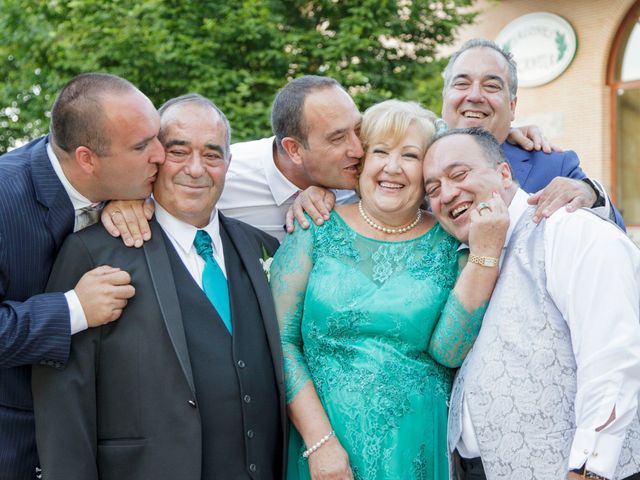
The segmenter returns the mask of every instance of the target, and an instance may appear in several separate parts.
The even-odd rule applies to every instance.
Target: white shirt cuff
[[[597,432],[593,430],[577,428],[574,438],[569,459],[569,470],[578,469],[585,465],[587,470],[607,478],[613,478],[616,470],[620,454],[624,441],[624,436],[612,435],[602,432]]]
[[[74,290],[70,290],[64,294],[66,298],[70,314],[70,330],[72,335],[85,330],[88,328],[86,317],[78,297]]]

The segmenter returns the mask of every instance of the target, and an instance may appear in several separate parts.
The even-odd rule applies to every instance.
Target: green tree
[[[170,98],[191,91],[210,97],[227,113],[232,124],[234,141],[270,135],[270,106],[276,92],[288,79],[305,74],[332,75],[349,89],[361,109],[390,97],[417,100],[434,109],[440,109],[441,62],[435,61],[436,48],[453,40],[457,27],[471,21],[473,17],[468,8],[474,0],[428,1],[424,0],[205,0],[188,2],[181,0],[149,0],[138,2],[119,0],[0,0],[0,30],[4,34],[0,47],[0,152],[17,143],[44,133],[48,127],[48,113],[56,93],[64,83],[76,74],[87,71],[104,71],[123,76],[138,86],[158,105]]]

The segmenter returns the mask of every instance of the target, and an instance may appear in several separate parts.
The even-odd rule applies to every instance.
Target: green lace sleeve
[[[452,290],[444,309],[432,335],[429,346],[429,354],[438,362],[450,368],[459,368],[477,337],[488,302],[471,312],[466,309]]]
[[[291,402],[295,396],[311,378],[304,357],[301,330],[301,323],[308,278],[313,265],[312,257],[313,251],[313,226],[308,230],[303,230],[297,223],[294,233],[287,236],[275,255],[271,268],[271,278],[270,283],[279,324],[283,349],[286,392],[287,402]]]
[[[460,367],[478,335],[488,304],[488,300],[479,307],[472,311],[468,311],[460,301],[456,293],[452,289],[431,338],[429,345],[429,354],[438,362],[445,366],[452,368]],[[467,257],[464,253],[459,260],[459,271],[466,262]]]

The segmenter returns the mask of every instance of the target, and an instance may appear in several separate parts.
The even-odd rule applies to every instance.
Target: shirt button
[[[196,408],[196,402],[193,400],[188,400],[188,403],[191,407]]]
[[[586,455],[590,454],[589,453],[589,450],[586,449],[582,452]]]
[[[597,457],[598,456],[598,452],[594,452],[592,455],[593,457]]]
[[[247,431],[247,435],[249,438],[253,438],[255,434],[254,435],[254,431],[250,429],[250,430]]]
[[[244,395],[243,399],[246,404],[247,402],[247,404],[251,402],[251,396],[249,395]]]
[[[244,361],[242,360],[238,360],[237,365],[241,368],[245,368],[246,365]]]
[[[249,469],[251,472],[255,472],[257,471],[257,467],[255,463],[254,465],[253,463],[249,465]]]

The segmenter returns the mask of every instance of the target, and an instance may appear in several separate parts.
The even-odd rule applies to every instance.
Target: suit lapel
[[[66,236],[73,231],[74,219],[74,213],[73,206],[62,184],[56,174],[46,152],[47,136],[43,138],[35,144],[31,150],[31,157],[32,179],[37,201],[47,208],[47,213],[45,217],[45,223],[52,235],[58,249]]]
[[[166,249],[170,242],[164,235],[163,231],[156,222],[152,220],[150,224],[152,232],[152,240],[144,243],[144,251],[152,283],[167,330],[180,364],[191,389],[195,396],[195,387],[183,324],[182,316],[169,260]]]
[[[531,156],[530,152],[518,147],[505,142],[502,146],[504,152],[512,169],[514,179],[522,186],[524,186],[526,182],[532,167],[530,160]]]
[[[281,370],[282,354],[278,325],[269,285],[259,260],[259,253],[250,246],[254,243],[243,230],[220,214],[221,235],[224,242],[225,236],[232,243],[238,253],[256,293],[268,342],[274,363],[274,369],[279,383],[283,380],[283,375]],[[234,296],[240,295],[244,292],[237,292],[230,288],[231,297],[234,304]],[[227,259],[230,252],[229,249],[225,249],[225,263],[230,266],[232,262],[227,263]],[[227,272],[227,278],[232,279],[232,273],[230,268]],[[232,280],[228,283],[232,288]]]

